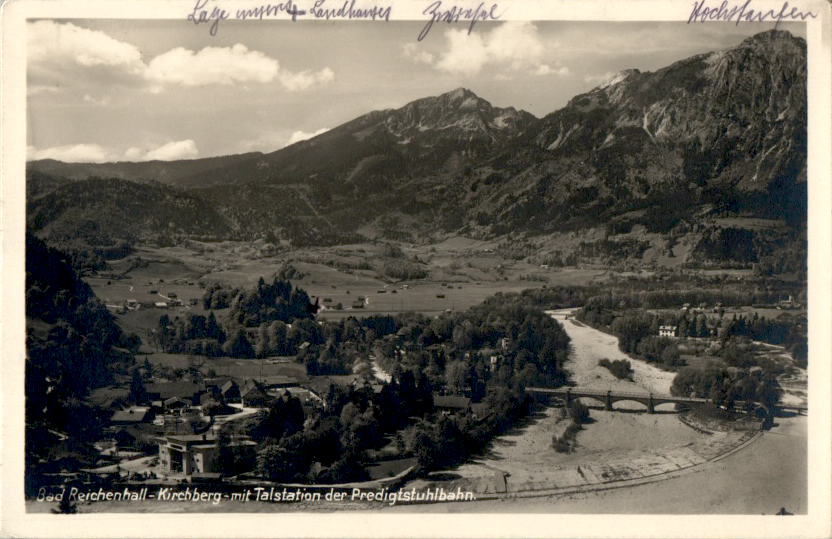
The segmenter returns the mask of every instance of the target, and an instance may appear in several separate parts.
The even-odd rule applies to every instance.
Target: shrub
[[[627,360],[615,360],[611,361],[607,358],[599,360],[598,364],[607,369],[618,379],[625,379],[632,380],[634,372],[633,371],[630,362]]]

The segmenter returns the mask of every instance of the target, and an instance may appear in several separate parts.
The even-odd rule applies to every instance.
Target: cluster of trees
[[[172,321],[167,314],[163,314],[159,319],[157,330],[155,336],[158,344],[168,353],[183,353],[213,357],[227,355],[223,347],[226,342],[226,334],[218,322],[213,312],[209,312],[208,316],[190,313],[183,317],[175,317]]]
[[[43,323],[37,331],[30,325],[27,335],[28,367],[43,373],[64,390],[80,398],[86,395],[89,390],[110,382],[117,370],[125,371],[133,360],[132,354],[141,344],[140,338],[134,334],[126,335],[119,328],[112,315],[74,271],[63,254],[50,248],[33,236],[26,235],[26,315],[29,320],[39,320]]]
[[[759,257],[759,261],[753,265],[755,275],[762,276],[767,276],[780,275],[790,273],[794,274],[798,280],[805,281],[807,273],[807,248],[805,236],[794,241],[787,245],[777,249],[771,253]]]
[[[255,288],[248,290],[238,291],[231,301],[227,317],[229,324],[244,327],[256,327],[277,320],[287,323],[291,323],[296,319],[312,319],[317,308],[311,305],[308,294],[302,289],[294,287],[289,281],[282,280],[275,276],[272,282],[267,284],[261,276]]]
[[[590,242],[582,242],[578,245],[577,252],[578,257],[583,258],[610,258],[618,260],[626,258],[641,258],[644,252],[649,246],[649,242],[632,238],[626,238],[613,240],[607,239]]]
[[[730,227],[725,228],[719,227],[711,227],[703,230],[703,237],[696,247],[695,255],[700,258],[723,261],[729,260],[752,263],[758,261],[758,254],[761,249],[756,234],[752,230]]]
[[[598,364],[607,369],[618,379],[627,379],[632,380],[633,374],[633,370],[631,364],[628,360],[615,360],[611,361],[606,358],[599,360]]]
[[[207,288],[202,300],[206,310],[229,308],[221,323],[212,310],[207,316],[190,313],[185,316],[172,319],[167,315],[161,315],[155,338],[162,349],[170,353],[183,353],[213,357],[226,356],[247,358],[264,357],[271,355],[295,355],[302,343],[318,344],[323,342],[320,328],[313,320],[316,307],[312,305],[306,292],[280,277],[287,274],[296,274],[296,270],[290,266],[276,275],[270,285],[262,277],[252,290],[241,290],[214,284]]]
[[[707,368],[695,368],[687,367],[680,370],[674,378],[671,388],[671,394],[679,396],[707,398],[717,405],[732,409],[738,401],[743,401],[747,408],[752,409],[755,403],[763,404],[769,411],[776,405],[782,392],[775,374],[761,370],[748,371],[740,369],[712,366]]]
[[[202,297],[202,302],[204,310],[221,309],[229,308],[232,300],[241,292],[238,288],[233,288],[225,287],[217,283],[209,285]]]
[[[570,401],[569,405],[560,409],[562,419],[570,418],[570,423],[561,435],[554,434],[552,438],[552,445],[556,452],[561,453],[568,453],[572,451],[576,435],[583,428],[582,425],[590,421],[590,415],[589,408],[582,403],[577,399]]]
[[[420,420],[403,431],[401,437],[405,451],[417,459],[418,472],[425,473],[440,468],[459,464],[474,454],[480,453],[492,438],[507,431],[520,420],[528,414],[531,404],[520,388],[491,385],[482,403],[484,406],[477,417],[467,413],[446,414],[440,413]]]
[[[161,315],[155,336],[159,345],[168,353],[181,353],[214,357],[226,356],[244,358],[261,358],[274,355],[284,356],[297,354],[302,343],[318,344],[323,342],[323,334],[320,326],[311,319],[296,320],[291,326],[279,320],[261,324],[255,329],[241,327],[235,324],[226,322],[227,332],[218,322],[212,310],[207,316],[190,313],[182,317],[177,316],[172,319],[167,315]]]
[[[374,392],[370,386],[356,387],[331,385],[325,398],[326,404],[323,409],[306,416],[299,400],[287,394],[273,402],[269,409],[250,421],[246,428],[248,434],[262,445],[257,455],[257,473],[272,481],[312,481],[322,483],[333,483],[364,480],[367,476],[364,466],[367,453],[388,443],[388,437],[419,418],[429,417],[434,411],[430,384],[424,375],[417,376],[410,370],[398,379],[384,385],[380,392]]]
[[[412,280],[427,278],[428,272],[424,266],[405,260],[389,260],[384,263],[382,269],[384,275],[390,278],[398,280]]]
[[[26,234],[26,285],[27,349],[25,386],[26,442],[26,468],[27,488],[34,485],[40,472],[50,465],[46,456],[57,441],[50,431],[66,433],[75,439],[96,440],[106,419],[84,400],[91,390],[112,382],[117,374],[126,374],[134,361],[133,354],[142,343],[137,335],[125,335],[116,324],[114,318],[72,268],[66,255],[47,246],[34,236]]]
[[[779,290],[762,290],[758,289],[736,290],[711,289],[696,287],[675,290],[666,288],[656,289],[655,285],[649,284],[642,290],[637,291],[619,290],[612,290],[605,293],[600,293],[587,298],[583,308],[587,311],[595,311],[633,309],[665,309],[678,308],[687,303],[694,306],[702,304],[711,307],[719,303],[725,306],[743,306],[774,303],[780,300],[783,292]]]
[[[539,263],[551,266],[552,267],[557,267],[574,266],[578,261],[577,253],[571,250],[565,252],[560,250],[538,257]]]
[[[493,382],[508,387],[515,383],[524,384],[558,385],[566,381],[562,365],[568,357],[569,339],[562,327],[540,310],[527,304],[520,294],[499,294],[481,304],[461,313],[451,313],[433,319],[412,313],[389,317],[384,329],[389,332],[374,343],[375,355],[383,368],[394,375],[401,369],[414,368],[426,373],[434,387],[480,399],[486,394],[486,385]]]
[[[723,332],[726,337],[735,336],[744,336],[751,339],[778,345],[782,345],[790,348],[796,345],[806,342],[807,327],[805,318],[796,316],[784,315],[772,320],[754,313],[750,316],[740,315],[739,317],[735,315],[729,320],[722,324]]]

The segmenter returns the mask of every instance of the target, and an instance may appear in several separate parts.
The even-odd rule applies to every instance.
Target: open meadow
[[[304,290],[322,306],[320,317],[326,319],[368,316],[381,313],[418,312],[433,316],[449,310],[464,310],[497,293],[518,292],[525,289],[561,285],[582,285],[607,279],[610,273],[602,269],[551,268],[506,258],[496,254],[492,244],[461,238],[455,238],[432,246],[416,246],[409,244],[373,243],[312,248],[275,252],[259,242],[229,242],[207,243],[190,241],[179,247],[139,247],[129,257],[110,263],[112,271],[85,278],[99,298],[119,315],[119,324],[126,330],[144,337],[157,326],[160,315],[205,314],[201,299],[207,286],[212,283],[243,288],[253,287],[261,277],[268,280],[286,266],[295,269],[290,282]],[[385,273],[392,263],[418,268],[424,274],[418,278],[395,278]],[[135,301],[139,308],[122,312],[127,303]]]

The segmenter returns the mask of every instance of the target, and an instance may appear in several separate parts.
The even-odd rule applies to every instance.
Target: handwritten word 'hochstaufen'
[[[727,0],[723,0],[719,6],[715,7],[706,6],[706,0],[695,1],[687,24],[694,22],[719,21],[729,22],[735,20],[737,26],[741,22],[760,22],[775,21],[775,28],[784,20],[794,20],[799,19],[805,21],[808,17],[817,18],[817,14],[810,11],[802,11],[795,7],[790,7],[788,1],[784,2],[779,12],[772,9],[768,10],[755,10],[750,7],[752,0],[746,0],[742,5],[736,4],[730,4]]]
[[[328,20],[333,19],[357,19],[380,20],[389,21],[391,13],[392,6],[356,7],[355,0],[344,1],[340,7],[336,8],[331,8],[325,7],[326,0],[316,0],[310,11],[314,17]]]
[[[422,29],[418,36],[418,41],[422,41],[429,33],[434,23],[437,22],[456,23],[460,21],[469,21],[468,33],[470,34],[478,21],[498,20],[502,15],[497,13],[498,8],[498,4],[492,4],[487,10],[484,3],[481,2],[476,8],[464,8],[454,5],[444,9],[441,0],[436,0],[427,7],[422,13],[430,17],[428,21]]]

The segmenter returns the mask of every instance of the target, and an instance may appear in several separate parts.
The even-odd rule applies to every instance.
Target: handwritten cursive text
[[[760,22],[775,21],[775,29],[784,20],[794,20],[799,19],[805,21],[808,17],[817,18],[817,14],[810,11],[802,11],[793,6],[789,11],[789,1],[784,1],[783,5],[779,12],[772,9],[768,10],[755,10],[750,7],[752,0],[747,0],[742,4],[730,4],[727,0],[723,0],[718,7],[706,7],[706,0],[695,1],[687,24],[694,22],[721,21],[727,22],[735,20],[737,26],[742,22]]]
[[[498,20],[501,17],[502,13],[497,14],[498,4],[493,4],[486,10],[485,3],[481,2],[476,8],[464,8],[454,5],[448,8],[443,8],[442,0],[436,0],[427,7],[422,13],[430,17],[418,36],[417,40],[422,41],[429,33],[432,27],[435,22],[457,23],[461,20],[470,22],[468,29],[469,35],[478,21]]]
[[[187,17],[187,19],[197,25],[211,22],[209,33],[213,36],[217,33],[219,21],[229,19],[229,13],[225,10],[219,7],[215,6],[209,11],[206,7],[210,0],[196,0],[192,12]]]
[[[315,0],[314,4],[310,11],[314,17],[328,20],[333,19],[364,19],[389,21],[392,9],[392,6],[381,6],[375,5],[371,7],[356,7],[356,0],[345,0],[341,6],[337,8],[331,8],[325,7],[326,0]]]

